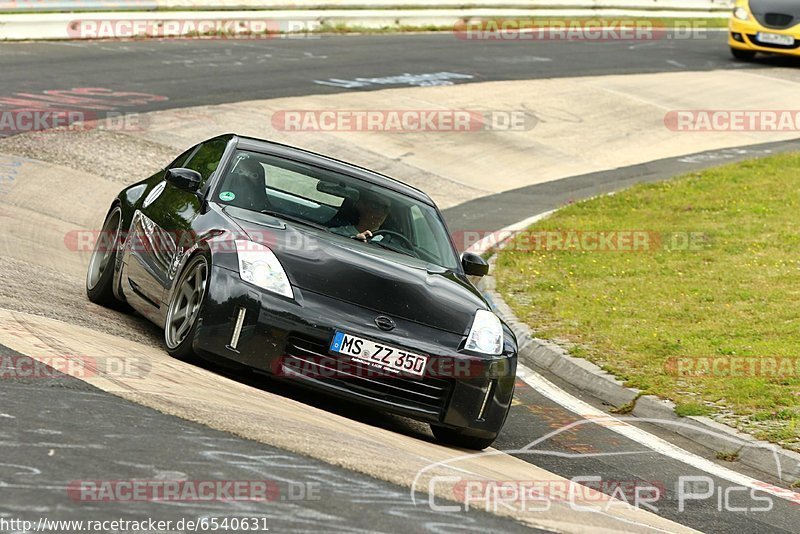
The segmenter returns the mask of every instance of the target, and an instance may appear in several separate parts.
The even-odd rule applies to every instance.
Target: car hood
[[[463,276],[436,266],[424,264],[416,260],[380,248],[289,223],[275,224],[276,219],[254,213],[250,220],[234,218],[251,240],[269,246],[281,262],[292,284],[297,287],[373,310],[377,315],[382,314],[423,324],[442,330],[458,334],[466,333],[471,324],[476,310],[489,308],[477,291]],[[254,220],[264,216],[266,224],[257,224]]]
[[[758,17],[760,21],[763,21],[763,16],[769,13],[786,14],[794,17],[793,25],[800,21],[800,3],[796,0],[750,0],[750,9],[754,15]]]

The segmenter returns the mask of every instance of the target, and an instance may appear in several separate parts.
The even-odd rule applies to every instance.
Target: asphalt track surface
[[[143,111],[275,97],[377,89],[422,83],[418,77],[387,84],[385,77],[444,72],[465,75],[452,83],[612,74],[796,66],[796,62],[779,58],[742,66],[730,61],[723,34],[709,33],[706,39],[666,40],[655,42],[530,42],[481,43],[461,41],[450,35],[348,36],[303,40],[227,41],[222,53],[217,41],[172,41],[0,44],[0,96],[40,93],[47,90],[95,86],[167,96],[169,100],[134,106],[124,111]],[[441,523],[441,531],[452,531],[456,525],[510,532],[519,526],[494,516],[473,511],[453,517],[432,515],[427,506],[412,508],[405,490],[263,445],[242,440],[142,408],[74,381],[35,381],[3,384],[0,478],[0,516],[115,518],[120,510],[105,503],[72,507],[63,490],[70,481],[82,478],[117,479],[170,477],[244,479],[244,472],[289,483],[320,482],[322,500],[276,503],[265,512],[278,530],[321,530],[416,531]],[[675,490],[680,477],[706,474],[596,425],[582,425],[557,434],[519,457],[565,477],[596,475],[623,484],[633,481],[656,483],[667,491],[657,504],[659,515],[706,532],[797,532],[800,509],[776,498],[769,512],[736,512],[731,507],[755,506],[750,496],[733,496],[727,507],[715,499],[690,503],[680,511]],[[497,229],[566,202],[617,189],[633,183],[666,178],[674,174],[763,153],[798,148],[794,143],[736,151],[718,151],[683,162],[680,158],[556,181],[473,201],[445,212],[452,230],[473,227]],[[520,382],[515,406],[495,447],[502,450],[519,450],[534,439],[558,430],[580,418]],[[244,375],[236,378],[318,407],[412,435],[421,434],[417,425],[401,418],[390,417]],[[161,508],[154,510],[151,504],[126,510],[133,516],[247,516],[248,508]],[[714,453],[662,432],[648,428],[693,452],[713,460]],[[715,495],[732,484],[713,476]],[[778,483],[774,477],[748,473],[767,482]],[[570,391],[590,404],[601,404]]]
[[[348,89],[333,81],[393,77],[407,73],[414,75],[447,72],[469,76],[453,83],[625,74],[797,66],[798,60],[778,58],[751,64],[733,63],[724,41],[724,33],[707,31],[691,39],[667,39],[648,41],[463,41],[449,33],[439,34],[364,36],[325,36],[307,39],[239,40],[184,40],[3,43],[0,47],[0,96],[76,87],[104,87],[122,91],[137,91],[166,96],[169,100],[130,107],[127,111],[143,111],[312,94],[328,94],[351,90],[361,91],[418,84],[414,82],[375,82]]]
[[[408,490],[311,459],[233,436],[151,410],[108,394],[81,381],[55,373],[50,380],[37,377],[5,380],[0,391],[0,418],[3,422],[0,434],[0,516],[37,522],[42,516],[54,520],[116,520],[141,521],[149,518],[176,523],[182,519],[217,518],[258,518],[272,532],[412,532],[497,531],[510,532],[537,531],[485,512],[467,514],[436,512],[425,506],[415,506],[410,500]],[[82,502],[68,489],[81,480],[134,480],[210,481],[274,480],[269,502],[155,502],[148,500],[125,502]],[[2,355],[23,356],[2,346]],[[426,495],[418,495],[419,502],[427,502]]]

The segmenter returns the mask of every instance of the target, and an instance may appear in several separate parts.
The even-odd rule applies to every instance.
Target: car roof
[[[376,185],[382,186],[433,206],[436,205],[427,194],[416,188],[395,179],[359,166],[309,151],[288,145],[256,138],[232,134],[236,138],[237,148],[257,152],[278,156],[348,175]]]

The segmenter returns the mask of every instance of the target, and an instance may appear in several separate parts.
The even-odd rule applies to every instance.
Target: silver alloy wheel
[[[102,230],[95,244],[90,261],[87,277],[87,286],[89,290],[94,289],[100,281],[104,273],[109,266],[110,261],[114,254],[118,245],[122,219],[120,208],[115,208],[107,218]]]
[[[177,288],[172,297],[168,310],[165,331],[165,339],[167,346],[171,349],[177,348],[185,339],[195,322],[199,314],[199,310],[205,294],[208,275],[208,268],[206,259],[202,256],[196,256],[182,273]]]

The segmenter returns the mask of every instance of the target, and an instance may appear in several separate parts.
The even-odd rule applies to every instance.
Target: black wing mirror
[[[190,192],[197,192],[203,178],[199,172],[185,168],[173,168],[166,171],[166,181],[178,188]]]
[[[489,271],[489,265],[480,255],[469,252],[462,253],[461,260],[462,266],[466,275],[481,277],[487,275]]]

